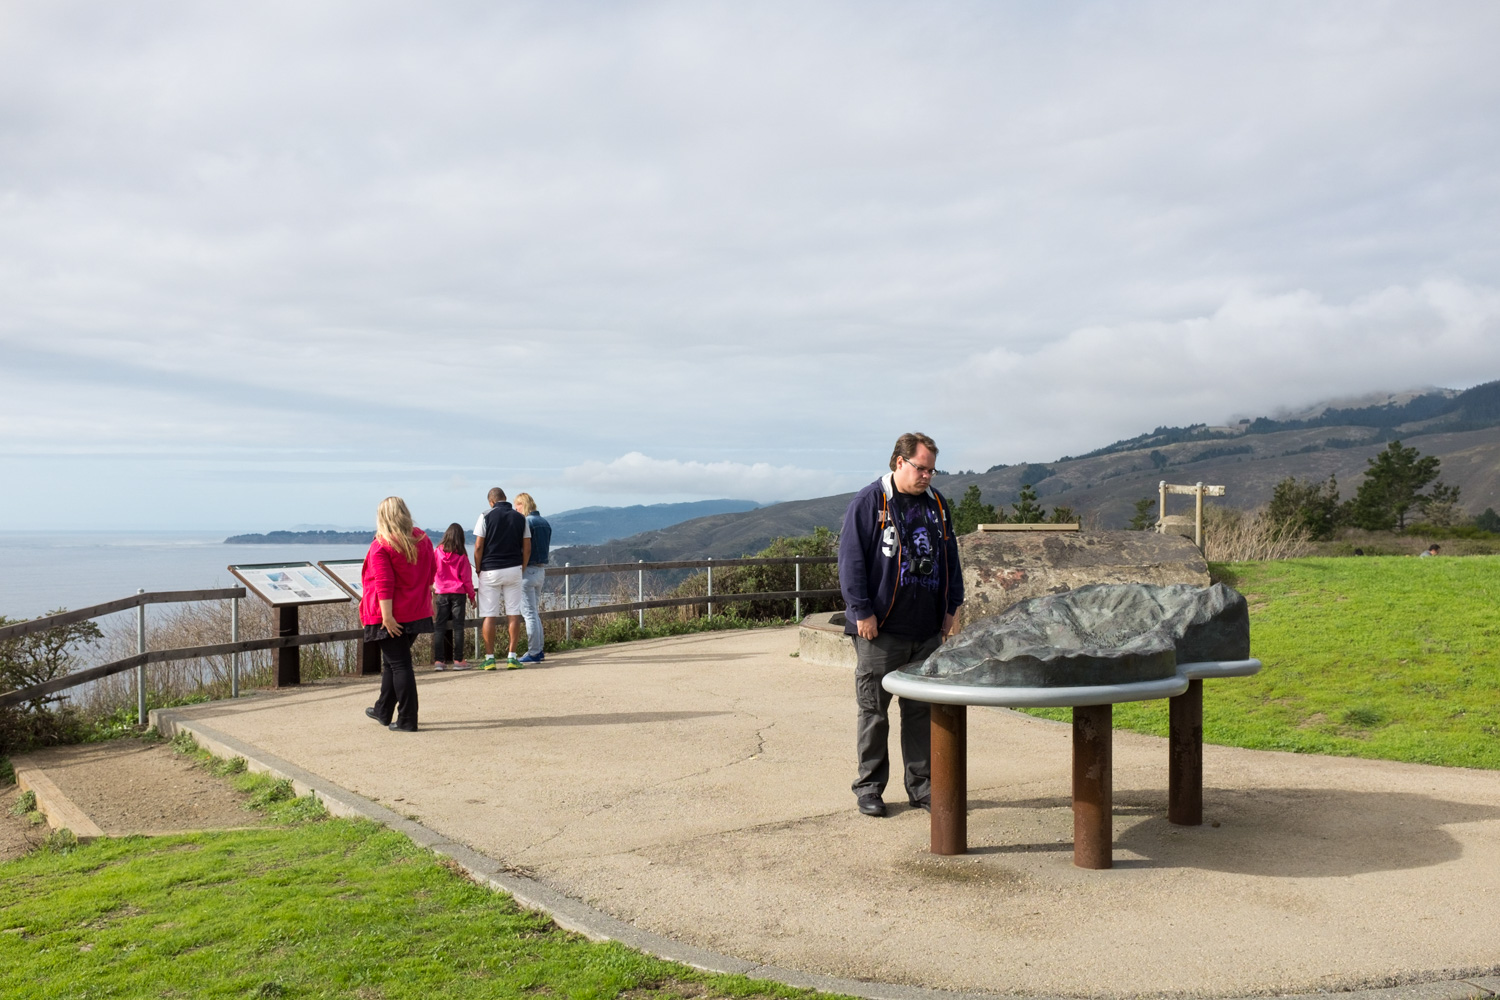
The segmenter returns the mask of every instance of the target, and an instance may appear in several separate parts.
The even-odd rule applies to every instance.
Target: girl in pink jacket
[[[363,563],[360,613],[367,643],[378,643],[382,664],[382,680],[379,699],[364,713],[394,731],[417,732],[418,702],[410,648],[418,634],[433,632],[431,588],[437,566],[431,542],[424,533],[414,527],[412,517],[402,498],[389,496],[377,507],[376,534]]]
[[[475,589],[471,564],[466,552],[466,540],[463,526],[453,522],[447,529],[435,553],[437,567],[433,587],[436,597],[436,611],[432,666],[435,671],[469,669],[463,657],[463,627],[468,603],[475,599]]]

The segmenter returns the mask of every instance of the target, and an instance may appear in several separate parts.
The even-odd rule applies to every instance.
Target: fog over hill
[[[1121,528],[1129,521],[1136,499],[1156,495],[1159,481],[1226,485],[1225,505],[1246,509],[1266,504],[1276,483],[1289,476],[1322,481],[1335,475],[1345,499],[1353,495],[1369,459],[1395,438],[1441,459],[1443,481],[1461,487],[1461,506],[1471,514],[1500,505],[1500,381],[1465,390],[1423,389],[1326,402],[1276,417],[1260,417],[1222,426],[1161,427],[1078,456],[992,468],[984,472],[949,472],[934,478],[934,486],[956,501],[971,484],[980,486],[984,500],[997,506],[1013,504],[1023,483],[1031,483],[1045,505],[1071,506],[1090,527]],[[807,534],[820,525],[837,531],[852,493],[777,504],[751,511],[704,517],[601,545],[569,547],[558,556],[574,564],[737,556],[758,550],[775,537]],[[885,470],[871,468],[872,481]]]

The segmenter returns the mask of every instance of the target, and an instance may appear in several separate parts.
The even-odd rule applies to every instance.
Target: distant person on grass
[[[1432,543],[1424,552],[1420,553],[1419,557],[1431,557],[1438,556],[1440,552],[1441,546],[1436,543]]]
[[[468,665],[463,657],[465,616],[468,604],[476,599],[472,568],[466,550],[464,531],[460,523],[450,523],[436,552],[436,574],[433,585],[435,595],[435,631],[433,643],[433,670],[468,670]]]
[[[538,514],[535,502],[528,493],[523,492],[517,495],[515,506],[526,518],[531,540],[530,556],[523,573],[523,616],[528,638],[528,652],[519,659],[524,664],[543,662],[545,657],[543,625],[540,616],[540,597],[549,556],[550,539],[552,530],[549,522]]]
[[[381,691],[375,705],[365,710],[366,715],[394,731],[417,732],[419,707],[410,648],[418,634],[433,632],[432,585],[437,567],[430,539],[413,525],[413,518],[401,497],[388,497],[377,507],[376,533],[364,561],[361,577],[362,591],[360,610],[365,642],[379,645],[382,667]]]
[[[858,659],[855,674],[858,776],[852,786],[861,814],[885,816],[883,793],[889,778],[889,707],[891,696],[880,683],[886,673],[929,656],[954,630],[955,615],[965,596],[948,501],[930,487],[938,450],[930,436],[910,432],[897,439],[890,461],[890,472],[859,492],[846,510],[839,544],[838,565],[848,634],[853,635]],[[930,808],[930,712],[928,704],[901,697],[901,741],[906,793],[912,807]]]
[[[479,572],[478,598],[479,614],[483,618],[482,631],[486,654],[482,669],[493,670],[497,667],[494,651],[496,640],[496,622],[503,608],[508,620],[509,649],[506,669],[517,669],[523,666],[515,652],[522,623],[524,569],[530,559],[531,547],[530,529],[526,517],[512,507],[502,489],[495,487],[488,492],[489,510],[480,516],[474,530],[476,536],[474,562]]]

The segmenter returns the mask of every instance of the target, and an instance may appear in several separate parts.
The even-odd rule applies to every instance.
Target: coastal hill
[[[759,506],[754,500],[717,499],[700,501],[619,507],[592,506],[546,515],[553,528],[553,546],[600,543],[666,527],[686,520],[732,512],[736,513],[754,510]],[[355,530],[337,530],[320,527],[314,530],[275,531],[262,534],[238,534],[225,539],[225,544],[368,544],[373,538],[373,529]],[[443,534],[442,528],[434,532],[431,528],[423,530],[435,540]],[[467,540],[473,541],[472,531],[466,531]]]
[[[945,472],[933,479],[938,489],[956,502],[970,485],[979,485],[985,502],[1004,507],[1014,502],[1022,484],[1032,484],[1045,506],[1068,505],[1091,526],[1119,529],[1129,522],[1136,499],[1156,496],[1159,481],[1226,485],[1224,505],[1248,510],[1268,502],[1275,484],[1289,476],[1320,481],[1336,476],[1343,497],[1352,497],[1369,459],[1395,438],[1441,460],[1443,481],[1461,488],[1461,506],[1472,515],[1500,504],[1500,381],[1465,390],[1425,389],[1319,405],[1287,415],[1242,420],[1227,426],[1162,427],[1088,452],[1047,462],[995,466],[983,472]],[[570,547],[564,557],[573,564],[731,557],[760,550],[775,537],[808,534],[820,525],[837,532],[852,492],[835,496],[776,504],[750,511],[704,517],[599,545]],[[872,480],[885,470],[871,468]]]

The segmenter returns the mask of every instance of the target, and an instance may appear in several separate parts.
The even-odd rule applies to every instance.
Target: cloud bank
[[[123,524],[360,523],[374,497],[397,491],[451,505],[459,482],[535,482],[552,510],[580,503],[662,500],[661,485],[771,488],[746,469],[781,468],[787,497],[878,473],[895,435],[915,427],[939,439],[946,468],[1055,458],[1165,423],[1212,421],[1369,389],[1471,384],[1500,376],[1493,336],[1500,225],[1500,5],[1478,2],[1209,5],[1187,3],[1008,5],[957,1],[916,7],[888,4],[260,4],[210,10],[174,3],[9,5],[0,16],[0,450],[13,473],[0,516],[19,527],[69,527],[92,515],[100,475],[119,487],[107,515]],[[682,468],[604,473],[635,453]],[[267,479],[308,485],[307,493],[261,491]]]

